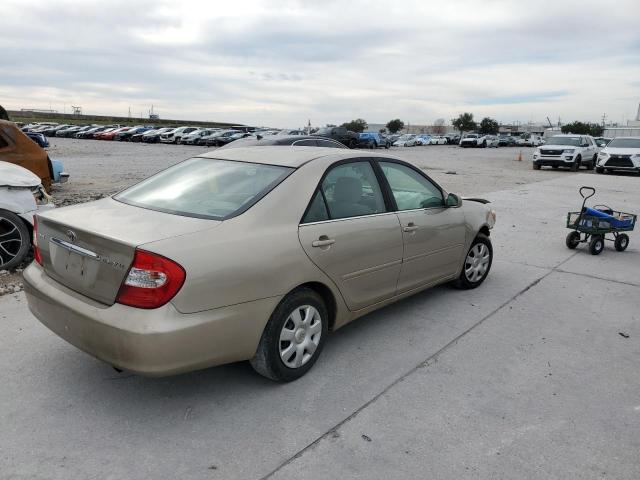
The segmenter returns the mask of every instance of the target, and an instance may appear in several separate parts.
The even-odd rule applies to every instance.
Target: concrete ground
[[[487,281],[475,291],[456,291],[443,285],[364,317],[331,335],[320,360],[305,378],[281,386],[257,376],[247,364],[236,364],[164,379],[148,379],[120,373],[70,346],[43,327],[29,313],[22,293],[0,296],[0,478],[69,479],[216,479],[305,478],[564,479],[640,479],[640,324],[639,301],[640,237],[632,234],[629,249],[621,254],[610,246],[599,256],[591,256],[582,245],[573,252],[564,246],[566,211],[579,208],[578,187],[586,183],[598,188],[597,202],[640,213],[640,178],[544,171],[527,178],[523,167],[522,180],[510,172],[491,191],[489,178],[477,181],[499,214],[492,236],[496,259]],[[451,191],[472,195],[470,178]],[[438,181],[460,178],[434,168]],[[500,151],[494,155],[505,164],[514,160]],[[462,159],[453,160],[456,169],[465,165]],[[500,160],[487,166],[501,171]]]

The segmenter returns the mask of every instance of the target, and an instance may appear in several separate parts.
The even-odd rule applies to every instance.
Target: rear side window
[[[321,192],[318,190],[314,196],[304,217],[302,223],[310,223],[324,221],[329,220],[328,212]]]
[[[132,205],[177,215],[223,220],[240,214],[257,202],[290,174],[294,170],[287,167],[203,158],[193,158],[174,166],[116,195],[114,199]]]

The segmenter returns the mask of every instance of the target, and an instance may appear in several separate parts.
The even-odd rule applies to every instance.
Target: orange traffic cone
[[[518,157],[517,156],[517,161],[521,161],[523,160],[522,155],[522,151],[520,151]]]

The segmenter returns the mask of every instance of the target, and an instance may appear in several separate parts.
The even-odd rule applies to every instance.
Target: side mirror
[[[459,198],[456,194],[450,193],[449,193],[446,199],[446,206],[449,207],[458,207],[462,204],[460,197]]]

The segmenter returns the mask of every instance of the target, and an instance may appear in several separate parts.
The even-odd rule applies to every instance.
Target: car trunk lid
[[[46,274],[67,287],[92,299],[107,305],[113,304],[123,281],[133,260],[136,248],[147,243],[209,229],[218,225],[222,222],[163,213],[129,205],[108,198],[94,202],[60,209],[38,216],[38,244]]]

